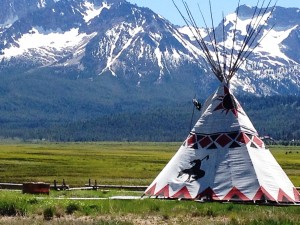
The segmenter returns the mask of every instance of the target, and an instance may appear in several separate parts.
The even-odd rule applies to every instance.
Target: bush
[[[26,214],[26,204],[22,204],[22,202],[18,202],[17,200],[2,200],[0,203],[0,215],[3,216],[25,216]]]
[[[17,214],[17,210],[15,204],[11,202],[1,202],[0,205],[0,215],[3,216],[16,216]]]
[[[72,214],[76,211],[80,210],[80,207],[75,203],[71,203],[67,206],[66,211],[67,214]]]
[[[48,207],[46,208],[45,208],[43,212],[44,220],[48,220],[48,221],[53,219],[54,214],[54,210],[55,211],[53,207]]]

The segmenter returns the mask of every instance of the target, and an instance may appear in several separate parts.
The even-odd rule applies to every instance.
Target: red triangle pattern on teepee
[[[228,201],[233,200],[233,201],[236,200],[249,201],[251,200],[235,187],[233,187],[223,199],[224,200]]]
[[[208,188],[204,190],[204,191],[197,195],[196,199],[200,199],[205,198],[208,200],[221,200],[218,197],[210,187],[208,187]]]
[[[250,141],[249,137],[244,133],[242,131],[239,136],[238,136],[236,140],[239,142],[246,144],[248,144]]]
[[[218,149],[219,147],[223,148],[228,145],[231,148],[237,147],[241,147],[241,144],[246,144],[251,143],[251,146],[255,148],[264,148],[264,143],[259,137],[249,134],[242,132],[234,131],[236,132],[223,133],[219,133],[210,135],[197,133],[190,133],[190,135],[189,135],[184,143],[187,147],[195,149],[195,150],[200,148],[198,147],[209,149]]]
[[[147,190],[146,190],[145,194],[152,196],[153,196],[155,192],[156,185],[155,183],[152,187]]]
[[[296,202],[300,202],[300,194],[294,186],[294,192],[295,200]]]
[[[281,188],[280,190],[279,188],[278,197],[277,201],[280,202],[295,202],[292,198],[285,193]]]
[[[260,148],[262,148],[264,144],[262,140],[256,136],[253,137],[253,142]]]
[[[195,134],[190,134],[190,135],[187,139],[187,146],[190,147],[194,145],[197,141],[196,136]]]
[[[255,201],[263,200],[276,201],[265,189],[261,186],[258,190],[253,199]]]
[[[162,196],[168,198],[169,198],[169,184],[167,185],[166,186],[156,193],[155,192],[155,196]]]
[[[174,198],[181,198],[188,199],[192,199],[192,197],[189,192],[186,186],[185,186],[182,188],[176,193],[171,197]]]

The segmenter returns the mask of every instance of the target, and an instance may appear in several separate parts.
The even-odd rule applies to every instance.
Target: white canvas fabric
[[[201,199],[207,199],[219,201],[259,201],[286,202],[290,203],[299,202],[299,194],[296,189],[280,166],[260,138],[248,117],[236,99],[230,92],[229,88],[226,84],[222,83],[215,93],[208,98],[201,112],[201,116],[187,138],[174,156],[152,183],[145,192],[146,195],[170,198]]]

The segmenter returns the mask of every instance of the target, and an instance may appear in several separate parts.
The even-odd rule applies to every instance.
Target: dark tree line
[[[109,110],[108,113],[102,113],[98,117],[68,121],[63,119],[56,120],[54,114],[47,119],[37,117],[37,120],[26,120],[26,114],[23,118],[12,121],[0,120],[0,137],[7,138],[17,137],[25,140],[38,139],[44,139],[52,141],[183,141],[189,133],[192,113],[192,103],[188,101],[180,104],[168,104],[156,106],[150,106],[128,103],[125,110]],[[240,96],[239,99],[242,106],[258,131],[260,136],[269,136],[276,141],[284,144],[289,143],[295,144],[299,143],[300,137],[300,98],[296,96],[280,96],[257,98]],[[192,124],[194,124],[200,115],[197,111],[193,119]]]

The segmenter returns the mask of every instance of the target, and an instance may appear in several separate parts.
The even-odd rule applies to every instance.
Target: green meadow
[[[139,191],[113,190],[99,190],[55,191],[51,190],[49,196],[24,194],[20,191],[14,191],[0,190],[0,224],[21,224],[25,225],[34,224],[107,224],[112,225],[119,224],[123,225],[140,224],[237,224],[251,224],[255,225],[266,224],[276,225],[289,224],[300,224],[300,206],[294,206],[286,207],[262,206],[228,203],[201,203],[193,201],[161,200],[157,199],[117,200],[107,198],[113,196],[141,196],[143,192]],[[36,181],[53,183],[54,179],[61,183],[63,179],[70,186],[82,186],[90,180],[97,180],[97,184],[147,185],[151,182],[176,152],[181,143],[141,143],[115,142],[97,142],[93,143],[0,143],[0,182],[22,183],[28,181]],[[286,147],[280,146],[270,146],[272,153],[291,179],[295,186],[300,186],[300,147],[290,146]],[[71,200],[75,198],[104,198],[106,199]]]
[[[94,182],[96,179],[98,184],[146,185],[150,184],[157,174],[171,158],[179,147],[180,143],[129,143],[118,142],[114,143],[53,143],[31,144],[4,144],[0,145],[0,182],[7,182],[17,183],[28,182],[48,182],[52,183],[55,179],[59,184],[64,180],[69,186],[82,186],[87,183],[90,178]]]
[[[149,185],[156,176],[177,151],[181,143],[143,143],[115,142],[96,142],[94,143],[45,143],[29,144],[25,143],[15,144],[0,144],[0,182],[10,182],[14,183],[33,182],[47,182],[51,183],[55,180],[60,183],[64,180],[69,186],[82,186],[87,183],[90,178],[94,184],[95,179],[98,184],[142,185]],[[292,146],[270,146],[272,153],[291,179],[295,186],[300,186],[300,147]]]

